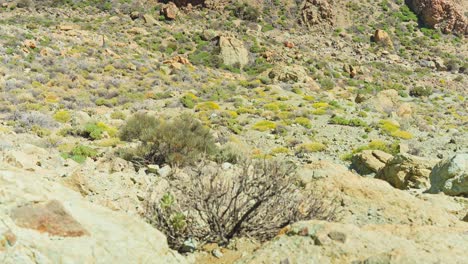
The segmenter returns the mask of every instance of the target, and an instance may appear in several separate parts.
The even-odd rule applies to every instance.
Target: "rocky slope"
[[[392,263],[461,263],[468,258],[468,157],[468,77],[468,44],[466,38],[466,3],[462,1],[362,1],[352,0],[258,1],[145,1],[0,1],[0,227],[0,262],[11,263]],[[177,168],[168,164],[134,164],[124,159],[123,151],[139,143],[124,141],[118,131],[133,114],[143,112],[164,121],[184,113],[190,114],[209,129],[225,160],[235,155],[252,159],[276,159],[297,165],[301,188],[308,190],[325,190],[323,200],[332,199],[338,204],[339,216],[334,222],[306,221],[287,226],[272,241],[262,244],[252,239],[237,239],[228,245],[207,244],[184,256],[169,249],[164,235],[143,221],[149,193],[164,194],[166,186],[159,181]],[[222,167],[237,168],[235,162],[229,159]]]

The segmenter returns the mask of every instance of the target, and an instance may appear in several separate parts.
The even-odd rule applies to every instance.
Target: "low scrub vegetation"
[[[333,199],[326,202],[323,195],[317,191],[312,192],[304,190],[299,183],[292,166],[278,161],[263,161],[254,162],[250,161],[242,161],[238,169],[228,173],[217,165],[212,166],[204,162],[197,168],[193,169],[188,173],[175,173],[166,179],[169,185],[168,192],[160,198],[147,200],[146,217],[150,223],[167,235],[169,245],[174,249],[185,251],[184,241],[195,240],[199,243],[217,243],[224,246],[232,239],[238,237],[250,237],[263,241],[273,238],[281,229],[294,222],[311,219],[334,220],[337,216],[337,205]]]
[[[148,164],[162,164],[167,163],[173,165],[181,166],[193,164],[203,156],[214,156],[217,151],[213,137],[210,132],[209,128],[205,127],[202,123],[190,115],[182,115],[169,121],[162,121],[150,115],[139,113],[130,118],[120,131],[120,139],[126,141],[138,141],[139,145],[132,149],[126,150],[122,152],[123,157],[139,165]]]

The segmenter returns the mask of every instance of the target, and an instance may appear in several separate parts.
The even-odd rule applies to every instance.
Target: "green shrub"
[[[120,138],[125,141],[139,140],[140,144],[135,148],[122,153],[125,158],[139,164],[160,164],[168,163],[172,165],[178,165],[182,166],[192,164],[205,155],[209,157],[215,155],[217,151],[213,136],[211,135],[210,130],[199,121],[190,115],[185,114],[173,119],[169,121],[160,121],[153,117],[146,114],[137,114],[129,119],[125,125],[121,128],[120,134]]]
[[[98,153],[96,150],[88,146],[82,145],[77,145],[70,151],[66,153],[62,153],[62,157],[66,159],[69,158],[77,162],[78,163],[83,163],[89,156],[89,158],[93,158],[97,157]]]
[[[104,134],[105,133],[109,134],[107,135],[111,137],[117,136],[116,135],[118,131],[114,128],[109,126],[102,122],[93,122],[86,125],[85,125],[84,129],[82,132],[82,136],[89,138],[93,140],[98,140],[103,138]]]
[[[60,110],[56,112],[53,117],[54,117],[55,120],[62,123],[66,123],[71,120],[71,116],[69,112],[66,110]]]
[[[431,95],[432,93],[432,88],[428,87],[417,86],[419,87],[412,88],[410,91],[410,95],[414,97],[421,97],[425,96],[426,97]]]
[[[334,124],[347,126],[358,127],[367,127],[367,124],[362,120],[357,118],[347,119],[337,116],[333,116],[329,121],[330,124]]]

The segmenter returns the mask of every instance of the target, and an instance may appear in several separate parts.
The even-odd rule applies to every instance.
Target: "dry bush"
[[[292,166],[273,161],[245,161],[240,163],[239,169],[228,172],[221,169],[219,165],[214,168],[203,163],[188,174],[177,172],[169,176],[167,180],[169,187],[166,194],[161,198],[153,198],[148,200],[146,211],[146,217],[148,221],[167,236],[169,245],[174,249],[184,252],[184,242],[194,239],[201,243],[213,242],[224,246],[232,239],[236,237],[251,237],[263,241],[273,238],[281,229],[294,222],[313,219],[334,220],[337,215],[337,205],[335,199],[325,201],[323,193],[316,191],[305,191],[297,179]]]
[[[211,156],[216,154],[217,150],[214,139],[209,128],[205,127],[201,122],[190,115],[184,114],[169,121],[162,121],[152,116],[145,114],[139,113],[130,118],[120,131],[120,138],[125,141],[131,141],[136,140],[140,142],[137,147],[122,154],[124,158],[140,165],[147,164],[156,164],[160,165],[166,163],[176,166],[183,166],[193,164],[203,156]]]

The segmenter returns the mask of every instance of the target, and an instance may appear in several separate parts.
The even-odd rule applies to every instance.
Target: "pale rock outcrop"
[[[288,66],[284,65],[279,65],[275,67],[270,71],[268,76],[275,82],[284,82],[303,83],[311,81],[311,79],[308,75],[306,70],[303,66],[295,65]]]
[[[429,188],[429,176],[432,169],[438,161],[422,158],[405,153],[396,155],[393,159],[389,160],[384,168],[382,168],[376,176],[376,178],[384,180],[388,182],[397,189],[407,189],[412,188],[425,189]]]
[[[306,188],[316,189],[323,188],[330,197],[328,198],[337,198],[340,202],[341,210],[339,222],[359,225],[372,224],[392,224],[415,225],[456,226],[461,222],[458,215],[456,215],[445,207],[438,206],[438,203],[432,203],[416,197],[407,192],[395,188],[386,182],[381,180],[360,176],[351,172],[343,166],[334,164],[326,161],[314,162],[305,166],[299,172],[299,176],[306,185]],[[450,198],[451,197],[443,196],[438,199]]]
[[[87,202],[77,193],[57,183],[47,180],[39,174],[16,168],[4,163],[0,163],[0,227],[0,261],[5,264],[42,263],[46,264],[59,263],[187,263],[186,259],[169,249],[164,235],[137,217],[120,212],[114,212],[106,208]]]
[[[406,0],[406,2],[411,9],[416,13],[425,25],[431,28],[438,28],[447,33],[454,33],[462,35],[468,35],[468,21],[465,14],[468,10],[464,9],[463,6],[458,4],[451,0]]]
[[[384,168],[387,162],[393,158],[392,155],[382,151],[376,150],[365,150],[355,155],[351,158],[352,163],[351,167],[358,173],[362,175],[366,175],[379,172],[383,168]]]
[[[466,232],[467,224],[462,227],[455,228],[428,226],[396,225],[367,225],[359,227],[351,224],[343,224],[318,221],[308,221],[293,224],[285,234],[267,243],[253,253],[242,258],[234,263],[241,264],[272,263],[318,263],[322,264],[335,263],[353,263],[357,264],[382,263],[390,264],[405,263],[464,263],[466,259],[466,253],[468,249],[468,236]]]
[[[449,159],[444,160],[435,166],[430,174],[430,179],[431,187],[429,190],[430,193],[435,193],[442,192],[448,195],[457,196],[468,196],[468,153],[460,153],[462,154],[457,154]]]
[[[221,36],[219,38],[220,55],[222,59],[224,64],[232,66],[237,65],[241,67],[246,66],[249,62],[249,53],[245,46],[243,42],[233,37]]]

